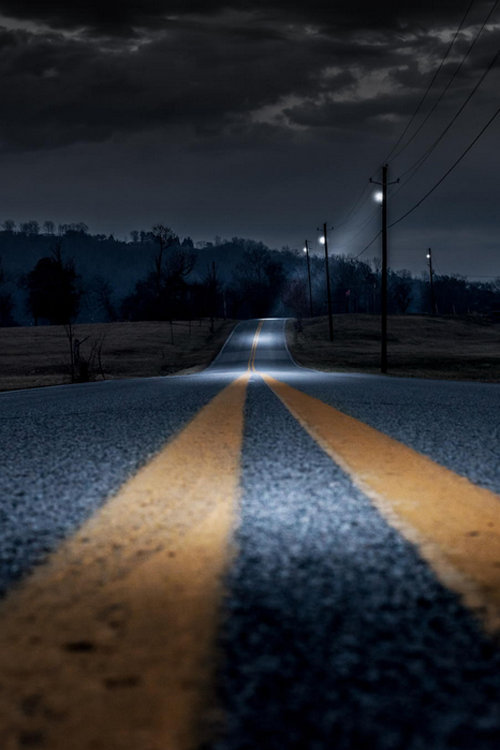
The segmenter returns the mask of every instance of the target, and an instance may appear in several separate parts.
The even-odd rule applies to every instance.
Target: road
[[[0,748],[38,747],[54,750],[254,750],[282,749],[391,750],[491,749],[500,747],[500,480],[499,441],[500,386],[319,372],[295,366],[286,348],[283,319],[240,323],[211,367],[197,375],[66,386],[0,394],[0,562],[0,654]]]

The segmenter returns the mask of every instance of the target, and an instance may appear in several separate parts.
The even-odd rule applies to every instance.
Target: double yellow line
[[[0,610],[0,651],[2,659],[0,702],[0,747],[10,748],[37,743],[55,750],[102,748],[118,750],[147,747],[190,750],[210,738],[211,721],[218,715],[212,702],[223,577],[233,555],[230,542],[237,511],[246,387],[254,366],[263,320],[254,334],[247,371],[223,390],[135,476],[41,566],[7,597]],[[347,472],[391,524],[417,545],[445,584],[459,592],[467,604],[479,612],[489,631],[500,627],[500,497],[477,486],[369,426],[268,375],[261,374],[270,388],[326,453]]]
[[[256,371],[255,364],[255,358],[256,356],[258,343],[263,324],[264,321],[260,321],[255,333],[248,362],[248,371]]]

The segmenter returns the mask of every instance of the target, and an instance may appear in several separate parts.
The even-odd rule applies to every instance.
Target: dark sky
[[[261,239],[273,247],[301,247],[305,237],[315,241],[321,221],[339,225],[372,175],[377,178],[380,167],[409,120],[438,67],[470,2],[363,0],[280,2],[129,0],[72,0],[0,0],[1,218],[87,222],[92,231],[123,235],[162,220],[180,234],[197,240],[238,235]],[[391,231],[391,265],[424,271],[426,246],[432,245],[437,271],[500,276],[499,116],[455,170],[422,206]],[[499,106],[500,66],[494,68],[427,161],[389,205],[393,221],[415,204],[454,162]],[[395,179],[420,158],[456,113],[500,47],[500,3],[441,102],[405,152],[390,162],[390,179]],[[408,135],[414,131],[446,85],[495,2],[475,0],[441,70]],[[371,196],[354,217],[330,235],[335,251],[358,254],[378,231],[378,212],[358,234],[376,206]],[[368,260],[379,253],[378,240],[363,254]]]

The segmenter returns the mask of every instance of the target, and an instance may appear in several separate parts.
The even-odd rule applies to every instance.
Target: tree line
[[[229,240],[216,237],[213,242],[194,243],[189,237],[182,239],[166,224],[158,223],[149,230],[133,230],[128,241],[117,240],[111,235],[91,235],[85,223],[55,225],[53,221],[16,223],[7,219],[0,230],[0,326],[11,326],[20,323],[65,325],[75,322],[129,321],[282,316],[304,317],[310,314],[323,315],[327,312],[325,268],[323,257],[310,255],[311,301],[309,294],[308,272],[304,253],[287,247],[274,251],[261,242],[235,237]],[[330,281],[334,313],[380,313],[380,260],[367,261],[333,254],[330,259]],[[500,308],[500,279],[477,283],[457,275],[434,274],[434,307],[439,314],[489,313]],[[406,270],[389,270],[388,281],[389,314],[432,313],[428,275],[415,276]],[[32,266],[19,270],[29,258]]]

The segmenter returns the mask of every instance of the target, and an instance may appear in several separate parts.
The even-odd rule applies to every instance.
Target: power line
[[[439,66],[426,92],[422,98],[410,121],[384,162],[385,164],[407,131],[428,94],[442,67],[462,27],[473,4],[474,0],[471,0],[469,5]],[[365,196],[363,202],[358,206],[364,195],[369,185],[365,185],[354,204],[343,220],[334,227],[337,229],[344,225],[359,212],[369,198],[369,194]],[[399,155],[406,147],[419,131],[437,105],[436,103],[433,108],[424,121],[419,127],[408,142],[395,156],[391,161]],[[453,76],[452,81],[472,48],[473,44],[470,47],[465,57]],[[483,25],[474,42],[484,28],[490,16],[494,9],[493,7]],[[437,103],[438,104],[451,82],[450,81]],[[496,0],[494,8],[500,1]]]
[[[393,227],[404,219],[409,215],[425,201],[449,175],[463,159],[500,113],[500,108],[499,106],[495,112],[478,134],[455,162],[430,190],[408,211],[395,221],[390,224],[389,227]]]
[[[496,0],[483,23],[453,74],[447,84],[422,122],[409,139],[396,154],[392,157],[391,162],[395,160],[409,145],[411,143],[427,122],[441,101],[455,79],[468,57],[498,4],[499,0]]]
[[[374,217],[378,211],[378,208],[375,208],[369,215],[369,216],[357,225],[351,229],[351,233],[359,229],[361,230],[358,232],[347,241],[343,243],[345,245],[352,244],[353,241],[365,230],[367,226]]]
[[[422,156],[400,176],[403,177],[413,170],[413,173],[401,185],[398,189],[395,194],[402,190],[415,175],[437,147],[479,88],[486,77],[495,65],[500,57],[500,48],[499,48],[471,92],[446,127],[438,137]]]
[[[369,245],[366,245],[364,249],[353,258],[354,260],[358,258],[365,252],[369,249],[369,248],[381,234],[381,231],[379,231],[368,244]]]
[[[455,41],[463,26],[473,4],[474,0],[471,0],[463,17],[444,56],[425,93],[418,105],[409,123],[392,149],[387,158],[388,159],[401,141],[411,125],[426,98],[453,46]],[[488,14],[480,29],[455,72],[452,78],[448,83],[441,95],[428,114],[423,122],[415,132],[410,139],[396,155],[393,159],[397,157],[407,146],[427,121],[434,110],[441,100],[461,68],[466,59],[493,12],[498,4],[499,0],[497,0]],[[361,191],[357,200],[341,223],[336,225],[336,229],[346,224],[351,219],[358,214],[365,204],[369,197],[370,193],[368,193],[360,205],[367,186]],[[416,167],[415,172],[420,168],[438,144],[440,138],[422,157],[407,170],[403,174],[403,176]],[[413,176],[412,174],[409,179],[404,183],[400,187],[395,193],[399,192]],[[364,227],[372,217],[370,215],[367,220],[358,225]],[[354,236],[347,244],[351,244],[361,232]],[[457,114],[455,118],[460,114],[461,109]],[[441,137],[444,137],[444,132]],[[478,85],[482,82],[483,78]]]
[[[443,65],[449,54],[474,2],[474,0],[471,0],[449,46],[425,92],[418,104],[410,120],[384,161],[384,163],[387,163],[389,159],[405,136],[421,108],[431,89],[441,70]]]
[[[435,149],[461,113],[496,63],[500,55],[500,48],[465,101],[444,130],[419,160],[403,173],[403,176],[414,169],[413,174],[395,191],[394,196],[409,182]],[[493,116],[467,148],[445,174],[422,199],[407,212],[388,227],[394,226],[405,218],[424,202],[455,168],[486,130],[500,112],[500,107]],[[424,121],[425,123],[443,97],[465,61],[475,43],[498,4],[499,0],[496,0],[480,29],[448,84]],[[406,132],[421,106],[441,69],[466,18],[474,1],[472,0],[469,5],[466,12],[440,65],[405,131]],[[361,192],[357,200],[343,221],[337,227],[342,226],[348,222],[349,218],[357,214],[368,200],[368,193],[359,207],[355,210],[362,199],[366,189],[366,186]],[[362,233],[376,212],[376,208],[364,221],[357,225],[354,230],[361,226],[361,230],[343,245],[350,245]],[[359,254],[355,255],[355,259],[361,256],[375,241],[381,233],[380,231]],[[390,152],[392,153],[404,136],[404,132]],[[405,145],[396,156],[404,150]],[[421,129],[422,125],[415,131],[417,132]],[[412,140],[413,136],[406,145]]]
[[[364,200],[358,208],[357,207],[364,195],[366,190],[369,188],[369,184],[365,184],[358,198],[348,213],[342,221],[336,225],[336,229],[346,224],[351,216],[355,216],[361,209],[369,196],[367,195]],[[358,209],[355,211],[356,207]]]
[[[365,230],[369,223],[375,216],[378,212],[380,207],[378,205],[369,215],[368,217],[361,222],[356,226],[351,229],[351,232],[356,231],[356,229],[360,228],[360,231],[358,232],[348,240],[342,243],[342,247],[333,248],[336,250],[341,250],[344,246],[352,244]],[[388,190],[392,193],[394,185],[390,185]]]

